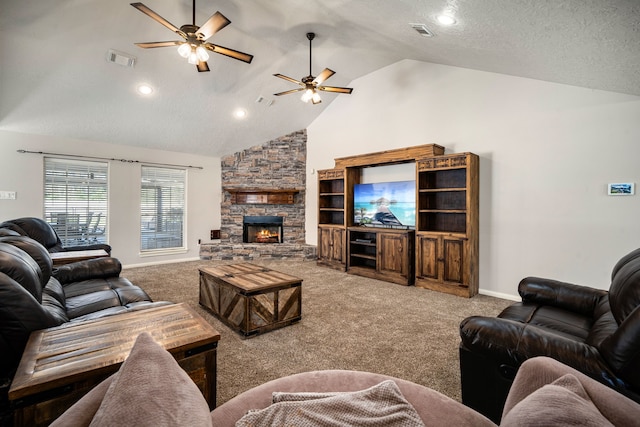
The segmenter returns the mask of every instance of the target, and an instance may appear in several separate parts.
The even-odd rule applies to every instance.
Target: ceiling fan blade
[[[275,96],[279,96],[293,93],[298,92],[305,90],[305,88],[298,88],[296,89],[290,90],[274,94]]]
[[[202,44],[209,50],[227,56],[250,64],[254,56],[249,54],[238,51],[209,43]]]
[[[207,62],[198,62],[197,66],[196,64],[197,70],[199,72],[206,72],[210,71]]]
[[[274,76],[281,78],[290,82],[304,86],[304,83],[302,82],[289,77],[281,74],[274,74]]]
[[[217,12],[209,18],[196,32],[202,34],[204,41],[231,23],[226,17],[219,12]]]
[[[342,93],[347,94],[351,94],[353,90],[352,88],[339,87],[323,86],[318,86],[317,89],[322,91],[331,92]]]
[[[154,48],[163,47],[176,46],[181,44],[185,42],[182,41],[163,41],[159,42],[152,42],[136,43],[134,44],[142,48]]]
[[[326,68],[312,81],[316,84],[319,85],[330,77],[335,73],[333,70]]]
[[[136,2],[138,3],[131,3],[131,7],[132,6],[153,19],[162,25],[174,32],[186,38],[186,34],[177,27],[150,9],[142,3]]]

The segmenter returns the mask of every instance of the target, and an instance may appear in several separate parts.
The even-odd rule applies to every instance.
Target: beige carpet
[[[480,295],[470,299],[365,278],[319,266],[310,261],[264,259],[252,262],[302,278],[302,320],[296,324],[247,339],[232,331],[198,304],[198,267],[232,263],[228,261],[198,261],[125,269],[121,274],[146,290],[153,300],[164,300],[189,303],[222,334],[218,349],[218,405],[246,390],[269,380],[304,371],[327,369],[346,369],[376,372],[409,380],[432,388],[460,401],[460,381],[458,355],[459,336],[458,327],[461,320],[470,315],[495,316],[512,301]]]

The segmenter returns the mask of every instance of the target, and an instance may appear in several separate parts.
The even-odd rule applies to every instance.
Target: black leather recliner
[[[112,247],[108,244],[94,243],[85,245],[71,246],[63,246],[58,235],[52,226],[41,218],[29,217],[25,217],[6,221],[0,223],[0,236],[18,234],[22,236],[27,236],[37,241],[47,249],[49,253],[60,252],[87,250],[104,249],[110,256]],[[10,229],[13,233],[6,231]]]
[[[52,261],[48,251],[36,241],[24,236],[0,236],[0,384],[4,394],[17,367],[31,332],[37,330],[60,325],[66,322],[79,322],[129,311],[170,304],[166,302],[153,302],[146,292],[125,278],[119,277],[122,265],[116,258],[106,257],[71,263],[52,270]]]
[[[640,403],[640,248],[623,257],[613,268],[611,285],[608,291],[543,278],[529,277],[522,280],[518,288],[522,301],[506,308],[497,318],[474,316],[464,319],[461,324],[460,362],[463,403],[487,416],[495,422],[499,422],[506,397],[519,366],[528,359],[537,356],[548,356],[574,368],[605,384]]]

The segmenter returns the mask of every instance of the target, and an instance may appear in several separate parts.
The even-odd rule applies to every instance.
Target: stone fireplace
[[[222,197],[220,211],[221,217],[220,240],[200,245],[200,259],[249,260],[257,258],[300,258],[312,260],[316,257],[315,246],[306,244],[305,231],[306,153],[306,130],[302,130],[222,158],[221,165]],[[258,239],[246,235],[246,217],[251,218],[279,217],[281,222],[277,231],[273,229],[269,234]],[[278,234],[279,243],[270,245],[275,239],[274,234]]]
[[[277,216],[243,216],[243,243],[260,243],[264,244],[273,243],[283,243],[283,217]]]

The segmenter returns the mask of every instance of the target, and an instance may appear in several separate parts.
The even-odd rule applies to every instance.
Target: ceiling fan
[[[305,77],[300,81],[294,79],[281,74],[273,74],[275,76],[299,85],[302,87],[274,94],[275,96],[279,96],[297,92],[304,91],[301,99],[305,102],[311,101],[314,104],[320,103],[321,99],[318,91],[336,92],[338,93],[351,94],[353,89],[351,88],[326,86],[322,86],[322,83],[332,76],[335,72],[327,67],[315,78],[311,73],[311,61],[312,41],[315,37],[315,33],[311,32],[306,34],[309,41],[309,75]]]
[[[192,24],[186,24],[178,28],[146,6],[142,3],[131,3],[132,6],[185,39],[184,41],[164,41],[156,42],[134,43],[141,48],[153,48],[175,46],[179,46],[178,51],[181,56],[187,59],[190,64],[196,65],[198,71],[203,72],[210,71],[207,62],[209,58],[207,50],[227,56],[250,64],[254,56],[239,51],[223,47],[206,41],[208,39],[216,33],[231,23],[225,16],[218,12],[211,16],[202,26],[198,27],[195,23],[195,18],[196,0],[193,0],[193,15]]]

